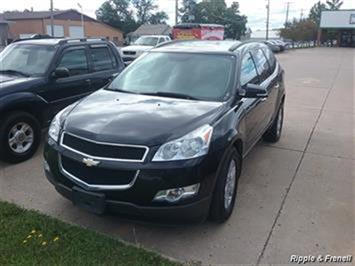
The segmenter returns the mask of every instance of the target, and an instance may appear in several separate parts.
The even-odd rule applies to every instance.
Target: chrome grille
[[[116,161],[135,162],[143,162],[145,159],[149,150],[147,146],[134,145],[118,144],[114,143],[100,142],[77,136],[67,132],[63,132],[61,139],[61,146],[67,149],[79,154],[83,156],[89,157],[93,159],[104,160]]]

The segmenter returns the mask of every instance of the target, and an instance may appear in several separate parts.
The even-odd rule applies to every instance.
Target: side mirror
[[[244,98],[263,98],[268,97],[268,91],[264,88],[262,86],[249,83],[239,92],[239,95]]]
[[[58,69],[57,67],[53,73],[53,77],[56,78],[62,78],[69,77],[70,75],[69,69],[65,67],[58,67]]]

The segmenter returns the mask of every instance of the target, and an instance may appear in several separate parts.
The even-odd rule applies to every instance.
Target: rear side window
[[[114,61],[107,46],[103,47],[92,47],[90,48],[92,60],[93,60],[94,70],[97,71],[109,70],[114,68]]]
[[[270,74],[270,69],[268,61],[263,52],[261,49],[258,49],[253,52],[253,55],[258,73],[260,78],[260,83],[261,83],[267,79]]]
[[[271,74],[275,71],[276,65],[276,59],[272,51],[268,48],[264,48],[263,50],[268,61],[270,66],[270,74]]]
[[[85,50],[84,48],[82,49],[78,49],[65,51],[58,66],[59,67],[64,67],[68,69],[70,74],[70,76],[79,75],[88,73],[88,64]]]
[[[244,86],[248,84],[249,83],[254,84],[258,84],[259,81],[258,76],[255,65],[250,53],[249,53],[244,56],[242,61],[241,66],[240,82],[241,86]]]

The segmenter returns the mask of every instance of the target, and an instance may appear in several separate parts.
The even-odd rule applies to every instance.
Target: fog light
[[[162,190],[157,193],[154,198],[153,201],[161,201],[176,202],[182,199],[184,199],[192,197],[196,195],[198,195],[197,194],[199,190],[200,184],[194,184],[196,185],[186,186],[188,187],[175,188],[166,190]]]
[[[48,172],[50,172],[50,167],[46,160],[45,159],[43,164],[44,166],[44,170]]]

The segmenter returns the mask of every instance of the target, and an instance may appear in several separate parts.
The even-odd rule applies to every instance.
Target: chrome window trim
[[[133,162],[140,163],[144,162],[148,154],[149,150],[150,149],[146,146],[140,145],[136,145],[120,144],[104,142],[100,142],[92,140],[70,133],[63,131],[61,135],[60,142],[60,146],[61,146],[73,152],[81,155],[87,157],[98,160],[105,161],[127,162]],[[142,148],[145,149],[145,152],[142,158],[143,159],[138,160],[134,159],[123,159],[104,157],[100,157],[84,153],[68,146],[63,143],[64,135],[65,134],[67,134],[80,139],[97,144],[102,145],[106,145],[124,147]]]
[[[135,175],[133,179],[129,184],[121,185],[95,185],[89,184],[75,176],[70,173],[66,170],[64,168],[62,164],[62,157],[60,154],[59,159],[59,166],[61,173],[75,183],[81,186],[86,189],[91,190],[126,190],[132,187],[135,183],[139,175],[140,171],[141,170],[137,170]]]

